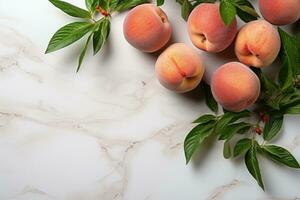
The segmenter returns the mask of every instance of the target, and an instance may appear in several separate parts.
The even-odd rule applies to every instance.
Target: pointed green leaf
[[[99,0],[85,0],[85,3],[88,10],[93,13],[95,11],[96,7],[99,3]]]
[[[187,20],[189,16],[191,11],[192,11],[193,7],[189,0],[184,0],[182,5],[181,8],[181,15],[184,20]]]
[[[195,120],[193,123],[203,124],[211,122],[216,120],[216,116],[215,115],[207,114],[205,115],[204,115]]]
[[[49,53],[58,50],[67,46],[73,43],[81,38],[93,29],[94,24],[93,24],[89,22],[75,22],[67,25],[58,30],[53,36],[50,41],[47,48],[46,53]]]
[[[266,145],[261,148],[264,154],[270,158],[271,159],[277,162],[292,168],[300,168],[300,166],[298,162],[290,152],[282,147],[277,146],[273,145]]]
[[[236,144],[234,148],[234,157],[238,156],[247,152],[250,148],[252,144],[252,140],[247,138],[245,138],[240,140],[236,143]]]
[[[67,14],[71,16],[81,18],[85,18],[89,19],[91,18],[91,14],[87,11],[83,9],[66,2],[59,0],[49,0],[53,5],[61,10]]]
[[[201,124],[192,129],[186,137],[184,143],[184,148],[186,160],[186,163],[190,163],[189,162],[192,156],[201,143],[209,136],[213,133],[215,124],[211,123],[209,124]]]
[[[76,72],[77,73],[79,71],[82,64],[83,59],[86,53],[88,45],[90,41],[92,34],[88,37],[88,38],[84,47],[80,54],[79,58],[78,65]]]
[[[236,9],[234,5],[230,1],[226,0],[222,0],[220,4],[220,14],[223,21],[226,26],[231,24],[231,23],[235,18],[236,13]]]
[[[105,18],[100,22],[98,30],[94,32],[93,39],[93,41],[94,55],[98,53],[101,48],[102,48],[108,37],[110,32],[110,23],[109,19]]]
[[[250,129],[251,125],[251,124],[243,122],[239,122],[241,123],[230,124],[224,127],[223,129],[219,130],[218,134],[220,135],[219,140],[226,140],[232,138],[233,135],[239,132],[239,130],[248,129]]]
[[[211,89],[209,85],[204,82],[203,83],[202,81],[201,86],[205,94],[205,101],[207,106],[215,113],[219,112],[218,111],[218,104],[214,98],[211,92]]]
[[[138,5],[149,2],[148,0],[122,0],[124,1],[120,1],[118,5],[116,6],[115,11],[119,12],[123,12],[124,11],[132,8]]]
[[[257,151],[257,142],[253,141],[252,142],[250,149],[247,152],[245,156],[245,163],[249,172],[256,180],[260,187],[264,190],[264,186],[261,175],[259,165],[259,163],[256,155]]]
[[[296,75],[300,74],[300,58],[297,46],[296,39],[292,36],[291,36],[283,30],[280,28],[278,28],[282,44],[280,54],[281,59],[283,63],[283,65],[280,71],[279,75],[278,80],[281,86],[282,91],[287,91],[291,90],[292,87],[293,89],[293,80]]]
[[[283,121],[283,115],[272,115],[271,113],[270,118],[268,121],[265,125],[263,132],[263,137],[265,140],[269,141],[275,137],[278,134],[282,127]]]

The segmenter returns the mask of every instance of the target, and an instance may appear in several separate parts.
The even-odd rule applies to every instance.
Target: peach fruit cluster
[[[223,23],[219,9],[219,3],[203,3],[197,6],[191,13],[188,19],[188,32],[190,39],[194,46],[201,50],[214,53],[223,51],[235,41],[235,53],[239,62],[231,62],[221,66],[214,72],[211,78],[211,87],[212,93],[217,102],[229,111],[237,112],[245,109],[255,103],[260,93],[260,82],[257,76],[248,66],[262,68],[273,63],[279,52],[281,45],[280,37],[278,32],[272,24],[277,25],[284,25],[292,23],[298,20],[300,16],[300,0],[258,0],[261,13],[265,19],[256,20],[247,23],[238,30],[237,25],[237,20],[235,19],[227,26]],[[196,50],[182,43],[176,43],[171,45],[162,52],[158,58],[155,65],[155,71],[158,79],[163,86],[178,93],[182,93],[190,91],[197,87],[202,80],[205,69],[203,61]],[[136,7],[129,12],[124,21],[123,30],[126,40],[134,47],[144,52],[155,52],[166,46],[171,37],[172,29],[166,13],[160,8],[152,4],[143,4]]]

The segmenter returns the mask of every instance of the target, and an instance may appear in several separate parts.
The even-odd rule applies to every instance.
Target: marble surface
[[[300,171],[285,168],[265,160],[261,160],[261,168],[266,187],[266,192],[262,191],[248,173],[242,161],[237,159],[229,161],[222,158],[222,143],[217,141],[207,143],[200,154],[189,165],[185,165],[182,143],[187,132],[192,128],[191,121],[208,110],[204,104],[200,89],[185,95],[175,94],[163,88],[155,78],[153,68],[156,56],[142,53],[128,45],[122,35],[122,23],[125,13],[113,17],[111,37],[101,53],[93,57],[89,48],[81,71],[76,75],[75,68],[82,41],[65,49],[48,55],[43,54],[49,39],[58,28],[75,19],[65,15],[45,0],[10,1],[0,0],[0,200],[240,200],[293,200],[300,199]],[[282,135],[274,142],[288,148],[300,161],[300,152],[299,117],[287,117]],[[185,29],[186,23],[179,17],[179,7],[174,1],[168,0],[163,8],[168,14],[174,29],[173,41],[190,43]],[[233,59],[227,52],[217,55],[202,54],[208,67],[212,67]],[[84,0],[68,0],[79,6],[84,6]]]

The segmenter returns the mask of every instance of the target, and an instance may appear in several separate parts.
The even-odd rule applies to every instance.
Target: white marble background
[[[108,43],[101,53],[93,57],[89,50],[80,73],[75,74],[77,59],[83,41],[68,48],[48,55],[43,53],[51,36],[58,28],[75,19],[65,15],[45,0],[0,0],[0,200],[203,200],[293,200],[300,199],[300,171],[284,168],[264,159],[260,164],[266,186],[266,192],[262,191],[248,173],[242,160],[227,161],[222,156],[222,142],[214,142],[205,146],[201,155],[186,167],[182,145],[186,133],[192,128],[190,122],[201,114],[208,111],[199,90],[185,95],[174,94],[161,87],[154,75],[153,68],[156,56],[139,52],[127,44],[122,35],[122,23],[125,13],[113,17],[111,37]],[[299,117],[287,117],[283,133],[275,142],[286,147],[300,160],[300,152]],[[186,23],[179,17],[179,7],[174,1],[168,0],[163,8],[167,13],[174,28],[174,36],[173,41],[190,43],[185,30]],[[205,61],[208,67],[218,66],[222,63],[221,59],[232,60],[227,52],[216,56],[205,54]],[[84,6],[84,0],[68,0],[79,6]]]

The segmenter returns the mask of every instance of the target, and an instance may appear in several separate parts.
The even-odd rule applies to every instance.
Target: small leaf
[[[252,141],[251,147],[250,148],[247,152],[245,156],[245,163],[247,167],[247,168],[250,173],[256,180],[260,187],[264,190],[264,187],[260,171],[259,164],[256,154],[257,152],[257,147],[258,145],[256,141]]]
[[[300,168],[300,166],[298,162],[291,153],[287,150],[281,147],[273,145],[266,145],[261,148],[261,149],[265,155],[269,157],[271,159],[282,164],[292,168]]]
[[[236,143],[236,144],[234,148],[234,157],[238,156],[247,152],[250,148],[252,144],[252,140],[247,138],[245,138],[240,140]]]
[[[192,123],[194,123],[203,124],[211,122],[216,120],[216,116],[209,114],[205,114],[207,115],[204,115],[200,117],[196,120]]]
[[[53,36],[50,41],[47,48],[46,53],[49,53],[58,50],[67,46],[73,43],[81,38],[86,34],[92,30],[94,26],[95,25],[89,22],[75,22],[67,25],[58,30]]]
[[[164,4],[164,0],[157,0],[157,6],[162,6]]]
[[[193,7],[189,0],[184,0],[181,8],[181,15],[184,20],[187,20],[189,16],[191,11],[192,11]]]
[[[236,9],[235,7],[230,1],[226,0],[222,0],[220,4],[220,14],[223,21],[226,26],[230,25],[231,23],[235,18],[236,13]]]
[[[225,140],[223,150],[223,155],[225,159],[229,159],[231,156],[231,149],[230,145],[229,140]]]
[[[136,6],[141,4],[146,3],[149,1],[147,0],[122,0],[124,1],[119,1],[119,3],[116,7],[114,11],[121,12],[132,8]]]
[[[219,140],[227,140],[229,139],[240,130],[245,129],[250,129],[251,125],[249,123],[241,122],[239,123],[231,124],[226,126],[217,133],[220,135]]]
[[[282,44],[280,55],[282,59],[283,65],[280,71],[279,75],[278,80],[281,86],[282,91],[289,91],[292,87],[293,89],[293,80],[296,75],[300,73],[300,57],[298,51],[297,44],[295,38],[291,36],[283,30],[280,28],[278,28]]]
[[[67,14],[74,17],[85,18],[91,19],[91,14],[87,11],[83,9],[66,2],[58,0],[49,0],[53,5],[61,10]]]
[[[205,95],[205,101],[207,106],[215,113],[219,112],[218,111],[218,104],[214,98],[211,92],[211,89],[209,85],[204,82],[203,83],[202,81],[201,86],[204,91]]]
[[[76,74],[79,70],[82,64],[83,59],[86,53],[88,45],[90,41],[92,34],[88,37],[88,38],[84,47],[80,54],[79,59],[78,66],[76,72]]]
[[[186,160],[186,163],[188,163],[198,147],[207,137],[213,133],[214,129],[214,124],[212,123],[210,124],[201,124],[192,129],[186,137],[184,143],[184,148]]]
[[[263,132],[263,138],[268,141],[269,141],[275,137],[281,129],[283,122],[283,115],[279,114],[280,115],[275,115],[271,114],[269,119],[268,121],[265,125]]]
[[[95,11],[97,4],[98,6],[99,1],[100,0],[85,0],[85,3],[88,10],[93,13]]]
[[[108,37],[110,32],[110,23],[109,19],[105,18],[100,22],[98,30],[94,32],[93,39],[93,41],[94,55],[98,53],[98,51],[102,48]]]

